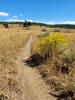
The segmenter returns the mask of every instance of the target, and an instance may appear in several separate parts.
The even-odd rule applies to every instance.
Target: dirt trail
[[[20,86],[22,90],[22,92],[21,96],[17,95],[19,96],[16,95],[14,98],[14,100],[55,100],[53,97],[48,94],[48,87],[45,83],[43,79],[42,80],[41,76],[37,70],[37,69],[29,67],[27,67],[29,66],[24,64],[24,60],[25,60],[30,56],[31,52],[31,46],[32,40],[32,36],[31,36],[25,45],[24,48],[23,47],[19,56],[18,55],[17,61],[19,73],[18,78],[19,76],[20,85],[22,86]]]

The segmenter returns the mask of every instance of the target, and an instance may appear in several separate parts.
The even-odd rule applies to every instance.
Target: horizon
[[[13,23],[12,24],[16,23],[16,24],[20,23],[24,23],[26,21],[32,23],[30,24],[42,25],[50,25],[59,26],[57,25],[61,26],[61,25],[65,27],[65,25],[70,25],[71,27],[71,25],[75,26],[75,24],[68,23],[70,24],[65,23],[61,23],[51,24],[43,22],[35,22],[37,21],[33,22],[35,21],[30,22],[30,21],[25,20],[23,21],[0,21],[0,24],[4,23],[9,24]]]
[[[4,1],[6,0],[1,0],[0,3],[1,4],[0,9],[0,21],[15,22],[24,22],[26,20],[32,22],[36,22],[48,24],[75,24],[75,16],[74,12],[75,8],[75,1],[73,0],[65,0],[67,1],[63,0],[38,0],[39,1],[31,0],[14,0],[12,1],[8,0]]]

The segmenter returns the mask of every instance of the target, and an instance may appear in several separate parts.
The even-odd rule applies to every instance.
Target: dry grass
[[[17,69],[17,65],[16,62],[15,62],[19,52],[20,52],[21,49],[25,44],[27,40],[31,34],[35,36],[40,33],[41,33],[41,29],[40,26],[31,26],[27,29],[22,27],[22,25],[16,25],[16,24],[9,25],[9,29],[8,27],[7,29],[2,26],[4,25],[0,25],[0,96],[1,100],[3,96],[4,99],[4,97],[8,99],[6,100],[10,100],[11,96],[11,94],[13,95],[12,91],[13,92],[14,91],[19,95],[21,95],[22,92],[18,81],[20,80],[16,78],[18,78],[17,75],[19,74]]]
[[[17,85],[16,77],[15,77],[17,74],[17,67],[15,62],[17,55],[20,51],[23,46],[24,46],[26,41],[28,38],[30,34],[30,32],[28,32],[28,33],[21,29],[19,31],[19,27],[18,29],[15,28],[11,29],[7,29],[1,28],[0,31],[0,93],[1,95],[4,94],[8,97],[12,96],[11,95],[11,89],[16,83],[16,87]],[[14,84],[12,87],[12,83]]]
[[[65,75],[61,73],[59,73],[57,74],[55,70],[53,68],[51,64],[50,60],[46,62],[46,64],[40,66],[39,69],[43,77],[44,78],[45,78],[47,82],[48,82],[50,86],[50,90],[53,90],[50,92],[52,92],[57,95],[63,91],[63,88],[66,92],[68,88],[69,90],[69,86],[67,85],[70,85],[70,82],[75,80],[75,68],[74,66],[68,75],[65,74]],[[75,39],[75,30],[73,29],[60,29],[61,33],[65,34],[64,35],[68,40],[71,44],[73,44],[74,47]],[[33,51],[32,49],[33,53],[36,52],[34,53],[38,52],[35,50],[39,50],[35,48],[37,48],[35,41],[33,44]],[[51,29],[50,32],[53,32],[53,29]],[[37,40],[38,42],[38,39]]]
[[[30,34],[34,34],[35,37],[33,43],[34,41],[32,49],[33,50],[32,53],[34,54],[36,52],[36,48],[37,46],[38,45],[34,44],[37,39],[38,42],[37,35],[38,35],[42,33],[42,29],[45,29],[49,31],[47,32],[53,32],[53,29],[49,28],[51,29],[41,26],[43,27],[37,26],[30,26],[28,30],[23,28],[23,27],[15,25],[10,25],[8,29],[6,29],[2,26],[0,26],[0,95],[1,93],[0,97],[3,94],[4,95],[10,100],[11,96],[11,90],[14,89],[15,89],[15,91],[21,95],[21,91],[17,84],[18,84],[18,81],[16,81],[17,71],[17,67],[15,61],[17,56],[21,49],[25,44],[25,43],[28,38]],[[41,72],[45,75],[44,76],[48,75],[48,79],[47,77],[48,83],[50,78],[53,83],[54,86],[54,84],[57,85],[59,87],[60,84],[58,83],[62,83],[62,86],[67,87],[65,83],[66,83],[66,81],[65,76],[61,74],[59,75],[56,74],[50,65],[50,61],[49,63],[40,68]],[[68,39],[70,41],[73,43],[75,43],[75,33],[74,35],[75,30],[71,30],[63,29],[61,31]],[[75,79],[75,69],[73,69],[70,74],[70,75],[74,81]]]
[[[75,43],[75,33],[66,33],[63,35],[67,36],[65,37],[69,39],[69,41],[71,41],[73,43]]]

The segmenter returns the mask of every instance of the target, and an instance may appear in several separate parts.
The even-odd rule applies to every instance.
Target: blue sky
[[[21,21],[27,20],[41,22],[52,23],[50,24],[59,23],[68,23],[75,24],[75,0],[0,0],[0,20],[17,21],[23,20]]]

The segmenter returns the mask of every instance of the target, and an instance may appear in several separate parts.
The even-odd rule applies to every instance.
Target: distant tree
[[[3,25],[5,28],[9,28],[8,23],[4,23]]]
[[[23,22],[23,27],[27,27],[27,21],[25,20],[24,24]]]
[[[24,24],[23,22],[23,27],[27,27],[31,25],[31,22],[27,22],[27,20],[25,20]]]

